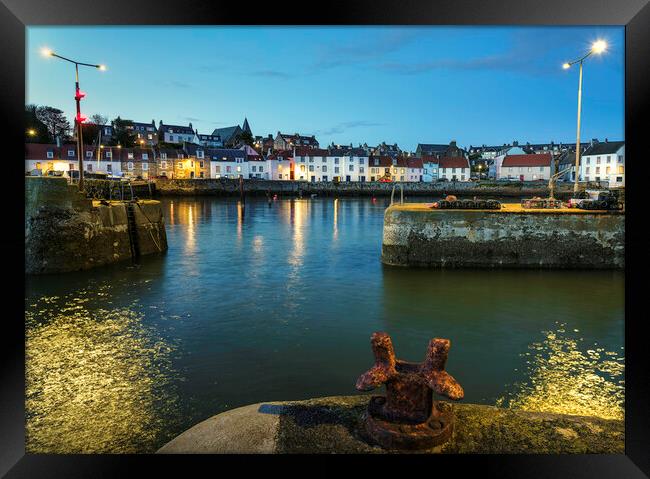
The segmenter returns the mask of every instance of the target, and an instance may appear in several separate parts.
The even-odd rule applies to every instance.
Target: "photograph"
[[[22,65],[16,90],[24,89],[23,141],[24,159],[24,242],[24,323],[17,325],[24,337],[23,454],[41,461],[80,457],[223,455],[388,455],[435,460],[453,456],[621,457],[631,454],[629,415],[639,413],[626,389],[631,286],[625,272],[635,260],[626,246],[626,209],[644,204],[626,195],[626,180],[639,175],[637,148],[628,173],[626,146],[631,44],[627,26],[619,23],[381,24],[245,24],[140,22],[140,14],[127,22],[37,21],[22,26]],[[26,466],[13,477],[33,477]]]

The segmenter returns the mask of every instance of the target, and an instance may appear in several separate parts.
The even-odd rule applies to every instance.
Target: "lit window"
[[[47,151],[46,156],[46,157],[50,159],[53,158],[53,152],[51,151]]]
[[[148,155],[147,153],[143,153],[142,156],[142,160],[148,160]]]
[[[106,151],[106,158],[112,158],[112,152],[110,151]]]
[[[142,162],[142,170],[147,171],[148,169],[148,163],[144,162],[143,164]]]
[[[128,152],[130,153],[127,153],[127,157],[128,159],[132,159],[134,158],[134,154],[132,152]]]
[[[130,171],[134,170],[133,169],[133,162],[128,162],[127,165],[127,169]]]
[[[74,155],[74,150],[68,150],[68,155],[69,157],[73,157]]]
[[[93,154],[93,152],[91,151],[86,151],[86,157],[88,158],[92,158]]]

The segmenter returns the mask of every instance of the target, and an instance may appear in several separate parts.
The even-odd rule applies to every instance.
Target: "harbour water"
[[[380,261],[383,214],[389,199],[358,198],[248,199],[244,208],[235,198],[163,198],[169,248],[167,254],[142,258],[138,266],[125,263],[79,273],[28,278],[26,299],[27,451],[32,452],[151,452],[193,424],[224,410],[255,402],[353,394],[356,378],[372,364],[369,334],[380,329],[392,335],[398,358],[421,361],[430,337],[445,337],[453,341],[446,369],[464,386],[466,402],[621,418],[623,414],[624,276],[618,271],[443,271],[386,267]]]

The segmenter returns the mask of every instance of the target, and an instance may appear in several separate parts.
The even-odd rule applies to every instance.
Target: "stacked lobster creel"
[[[433,203],[431,206],[436,209],[478,209],[482,210],[486,209],[493,210],[497,210],[501,208],[501,204],[499,201],[491,199],[483,200],[485,199],[468,199],[460,200],[452,195],[448,195],[446,198]]]

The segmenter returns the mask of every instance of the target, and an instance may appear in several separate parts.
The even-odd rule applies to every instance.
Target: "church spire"
[[[252,136],[252,132],[250,126],[246,117],[245,118],[242,128],[243,131],[246,132],[250,133]]]

